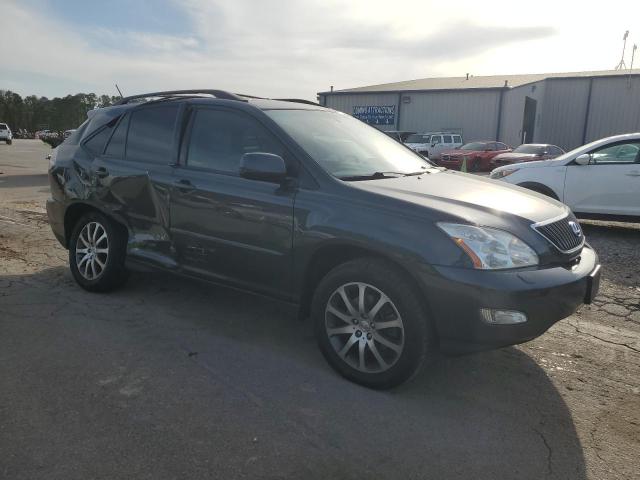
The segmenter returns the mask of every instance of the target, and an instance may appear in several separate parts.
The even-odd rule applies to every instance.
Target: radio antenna
[[[124,97],[120,89],[117,84],[116,82],[115,86],[122,100],[123,97],[124,99]]]
[[[623,47],[621,60],[615,68],[615,70],[621,70],[626,69],[626,65],[624,59],[625,52],[628,34],[629,34],[629,31],[627,30],[624,35],[623,38]]]

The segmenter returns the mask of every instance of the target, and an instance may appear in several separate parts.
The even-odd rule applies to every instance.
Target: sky
[[[316,92],[337,89],[436,76],[491,75],[613,69],[621,58],[623,33],[630,29],[626,59],[630,65],[632,44],[640,44],[640,0],[579,1],[567,0],[541,0],[529,1],[459,0],[455,2],[417,0],[0,0],[0,41],[3,53],[0,62],[0,89],[9,89],[22,95],[59,96],[81,92],[116,95],[115,82],[125,95],[167,89],[215,88],[259,96],[316,99]],[[634,64],[640,68],[640,50]]]

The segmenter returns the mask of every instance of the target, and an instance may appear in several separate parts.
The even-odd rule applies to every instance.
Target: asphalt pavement
[[[56,242],[47,224],[43,203],[48,194],[46,145],[34,140],[16,140],[12,146],[0,146],[0,479],[197,479],[201,478],[302,479],[601,479],[636,478],[640,469],[640,277],[640,226],[592,222],[584,225],[587,237],[600,252],[605,272],[601,294],[595,305],[584,307],[538,339],[525,345],[462,357],[442,358],[411,382],[388,392],[373,391],[348,382],[331,371],[316,347],[309,321],[300,321],[288,306],[244,293],[163,274],[133,274],[125,288],[111,294],[90,294],[77,287],[68,271],[67,252]]]

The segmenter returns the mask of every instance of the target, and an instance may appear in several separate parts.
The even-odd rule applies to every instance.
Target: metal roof
[[[439,77],[419,79],[339,90],[320,92],[319,95],[325,95],[349,93],[370,93],[429,90],[455,90],[504,88],[505,84],[509,87],[516,87],[552,78],[580,78],[633,75],[640,75],[640,69],[632,70],[613,70],[555,73],[479,76],[470,76],[467,80],[466,76],[456,77]]]

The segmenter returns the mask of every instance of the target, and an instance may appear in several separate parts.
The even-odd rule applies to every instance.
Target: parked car
[[[495,156],[490,162],[492,167],[495,168],[499,166],[525,162],[551,159],[556,157],[565,153],[563,149],[554,145],[546,144],[522,144],[509,153],[503,153]]]
[[[265,294],[298,305],[301,317],[311,315],[319,347],[330,365],[347,378],[370,387],[385,388],[402,383],[439,350],[458,353],[494,348],[529,341],[594,297],[598,289],[599,263],[597,254],[586,242],[571,211],[562,203],[523,189],[436,167],[421,156],[351,116],[302,101],[278,101],[245,97],[216,90],[163,92],[125,98],[114,106],[91,111],[89,119],[50,156],[51,199],[46,202],[49,221],[56,238],[68,249],[71,272],[78,285],[91,292],[107,292],[125,283],[128,269],[163,270]]]
[[[0,123],[0,141],[4,141],[8,145],[12,144],[12,134],[11,130],[7,124],[5,123]]]
[[[621,220],[640,221],[640,133],[608,137],[577,148],[553,160],[539,161],[500,167],[492,171],[491,178],[498,179],[527,188],[561,201],[569,206],[579,217],[608,218],[613,216]]]
[[[461,147],[463,144],[462,136],[458,134],[450,132],[429,132],[427,133],[419,133],[408,136],[404,142],[409,148],[432,160],[436,160],[440,158],[440,154],[445,151]]]
[[[386,135],[401,143],[404,143],[405,139],[409,136],[415,133],[416,132],[410,131],[383,131]]]
[[[442,153],[438,164],[451,169],[460,170],[464,158],[467,157],[467,170],[475,172],[480,171],[487,171],[491,170],[491,159],[500,154],[507,153],[512,151],[511,147],[501,142],[489,141],[476,141],[464,145],[458,149],[446,151]]]

